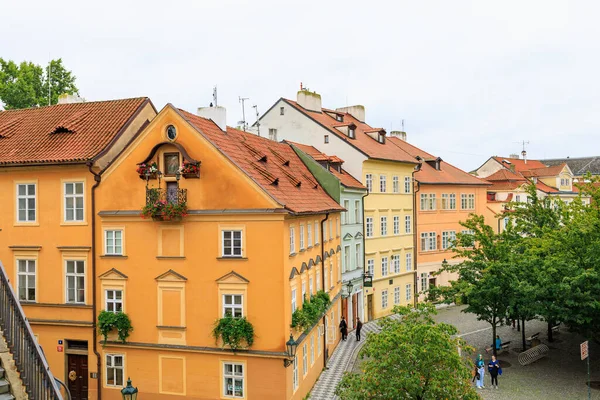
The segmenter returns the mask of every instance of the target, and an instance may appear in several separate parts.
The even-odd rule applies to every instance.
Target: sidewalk
[[[350,371],[358,355],[360,348],[365,342],[367,334],[381,331],[376,319],[363,324],[361,332],[361,342],[357,341],[354,331],[349,332],[347,340],[339,343],[328,361],[326,370],[322,372],[319,378],[310,393],[310,400],[326,400],[339,399],[334,393],[337,385],[340,381],[345,371]],[[390,318],[398,319],[399,315],[392,315]]]

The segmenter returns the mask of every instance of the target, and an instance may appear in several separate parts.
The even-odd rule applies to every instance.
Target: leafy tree
[[[493,229],[486,224],[483,216],[471,214],[468,219],[460,224],[473,233],[459,233],[452,247],[456,257],[464,260],[454,265],[444,265],[438,274],[444,271],[458,274],[458,280],[450,282],[450,286],[439,286],[430,290],[429,295],[430,300],[441,300],[448,303],[460,301],[468,305],[463,311],[476,314],[478,319],[488,322],[492,327],[491,345],[495,352],[496,328],[507,315],[513,298],[516,278],[512,255],[514,245],[519,240],[510,223],[502,233],[495,233]]]
[[[58,101],[58,96],[64,93],[73,94],[77,94],[78,90],[75,84],[75,76],[63,66],[62,59],[53,60],[44,68],[31,62],[22,62],[18,65],[13,61],[0,58],[0,100],[3,102],[6,109],[26,108],[31,107],[49,105],[48,91],[49,85],[51,90],[50,104],[56,104]],[[48,80],[48,69],[50,66],[50,80]]]
[[[471,373],[473,368],[472,361],[461,357],[458,352],[459,346],[463,351],[472,352],[471,348],[467,346],[463,340],[453,336],[458,332],[454,326],[443,323],[436,323],[431,316],[435,314],[435,308],[430,304],[420,303],[415,310],[407,307],[395,307],[393,311],[403,315],[402,321],[387,319],[381,321],[381,333],[368,335],[361,357],[368,357],[362,364],[363,373],[345,373],[336,390],[336,394],[342,399],[354,400],[373,399],[479,399],[470,383]]]

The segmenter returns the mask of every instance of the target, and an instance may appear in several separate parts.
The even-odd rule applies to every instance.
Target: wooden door
[[[84,355],[68,354],[68,368],[66,381],[73,400],[88,400],[88,356]]]
[[[348,314],[348,300],[347,298],[343,298],[342,301],[342,315],[345,319],[348,325],[351,323],[349,323]]]
[[[374,320],[373,319],[373,295],[371,294],[370,293],[367,297],[367,317],[368,321]]]
[[[352,297],[352,318],[354,328],[356,326],[356,322],[358,315],[358,294],[355,293]]]

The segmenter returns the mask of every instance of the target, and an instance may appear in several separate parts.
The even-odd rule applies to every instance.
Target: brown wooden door
[[[345,319],[347,322],[347,324],[349,324],[348,315],[348,300],[347,298],[343,298],[342,301],[342,315]]]
[[[68,366],[67,377],[68,387],[73,400],[88,400],[88,359],[87,355],[82,355],[68,354]]]
[[[352,316],[353,326],[355,327],[358,314],[358,294],[354,294],[352,297]]]
[[[371,294],[370,293],[367,297],[367,306],[368,310],[367,315],[369,321],[373,320],[373,295]]]

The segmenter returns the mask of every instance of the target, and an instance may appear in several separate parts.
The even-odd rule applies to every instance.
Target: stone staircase
[[[2,367],[0,367],[0,400],[15,400],[15,396],[12,395],[11,390],[11,386],[8,380],[7,381],[6,370]]]

